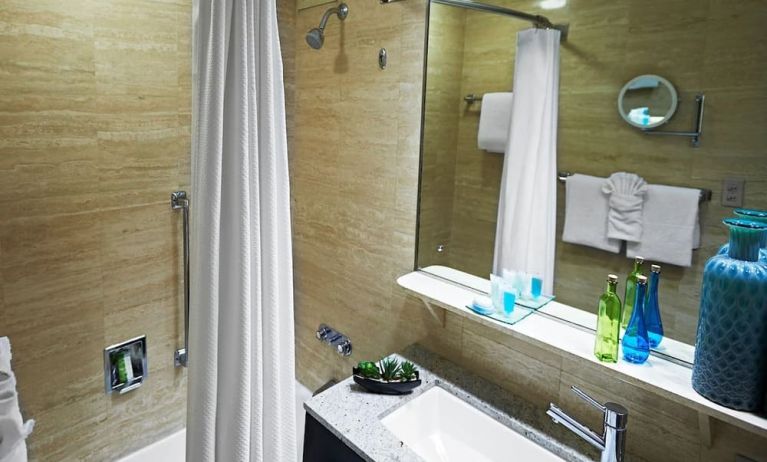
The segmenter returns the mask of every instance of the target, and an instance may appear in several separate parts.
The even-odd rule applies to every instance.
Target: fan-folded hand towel
[[[604,183],[602,190],[608,197],[609,209],[607,227],[607,237],[611,239],[624,240],[631,242],[636,242],[640,240],[643,230],[643,205],[647,189],[647,185],[644,179],[635,174],[623,172],[618,172],[612,174]]]

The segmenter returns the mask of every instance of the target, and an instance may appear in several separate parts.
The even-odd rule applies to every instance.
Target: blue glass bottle
[[[651,270],[644,310],[645,315],[644,318],[648,335],[650,348],[655,348],[661,343],[664,333],[661,317],[658,295],[659,282],[661,269],[659,265],[652,265]]]
[[[647,277],[640,275],[637,279],[635,303],[634,309],[623,337],[622,342],[623,357],[626,361],[637,364],[642,364],[648,359],[650,350],[648,335],[644,320],[644,309],[645,297],[647,286]]]

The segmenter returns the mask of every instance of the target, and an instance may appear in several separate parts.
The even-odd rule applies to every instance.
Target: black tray
[[[394,395],[401,395],[411,393],[413,389],[421,385],[421,381],[418,372],[416,372],[416,379],[405,382],[396,381],[388,382],[377,379],[373,379],[362,377],[358,372],[358,368],[353,368],[353,378],[356,383],[367,390],[374,393]]]

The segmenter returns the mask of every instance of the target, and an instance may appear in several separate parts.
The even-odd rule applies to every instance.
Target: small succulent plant
[[[377,365],[375,363],[368,361],[363,361],[358,364],[357,368],[361,376],[366,378],[379,379],[381,375]]]
[[[400,367],[399,378],[404,381],[408,381],[415,380],[418,370],[412,362],[404,361]]]
[[[391,381],[395,380],[399,378],[400,368],[400,364],[396,359],[392,358],[384,358],[379,363],[381,378],[386,381]]]

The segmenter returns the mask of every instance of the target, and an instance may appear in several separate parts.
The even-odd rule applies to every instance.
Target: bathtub
[[[185,429],[182,429],[131,454],[123,458],[118,460],[118,462],[185,462]],[[296,382],[296,392],[295,401],[297,420],[298,461],[300,461],[302,457],[305,414],[303,403],[311,397],[312,393],[308,389],[298,382]]]

